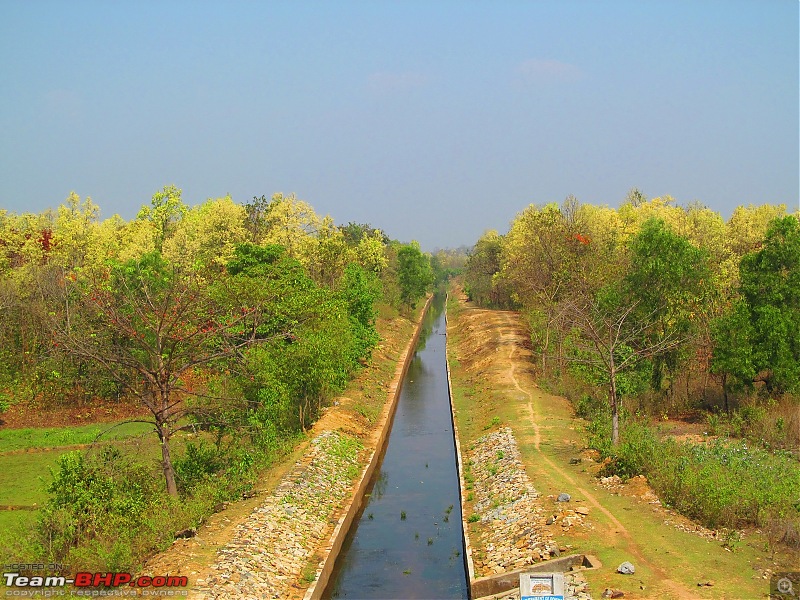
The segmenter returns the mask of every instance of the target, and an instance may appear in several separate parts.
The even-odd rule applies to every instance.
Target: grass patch
[[[26,505],[41,504],[45,502],[47,498],[46,487],[52,479],[50,475],[50,469],[55,468],[63,451],[55,450],[51,451],[7,456],[0,458],[1,467],[0,472],[0,505]]]
[[[307,585],[311,583],[316,580],[316,568],[312,565],[307,565],[303,570],[301,576],[301,582]]]
[[[96,441],[100,434],[106,432],[99,441],[118,440],[134,436],[145,435],[152,435],[153,425],[146,423],[127,423],[123,421],[118,424],[93,424],[73,427],[9,429],[0,431],[0,453],[26,449],[41,449],[83,444],[90,444]]]
[[[362,402],[356,402],[353,406],[353,410],[365,418],[370,423],[374,423],[381,411],[382,405],[378,403],[366,404]]]
[[[4,510],[0,512],[0,531],[7,532],[8,535],[15,537],[27,537],[34,526],[38,515],[38,511],[16,510]]]

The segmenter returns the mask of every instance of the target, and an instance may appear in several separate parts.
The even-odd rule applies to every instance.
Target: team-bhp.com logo
[[[3,575],[5,587],[30,590],[42,588],[62,588],[71,584],[76,588],[105,588],[110,593],[101,595],[116,595],[112,591],[126,586],[132,588],[142,589],[185,588],[188,584],[187,576],[143,576],[135,577],[129,573],[98,573],[80,572],[71,577],[51,575],[34,576],[22,575],[18,572],[5,572]],[[99,595],[86,590],[81,589],[74,595]],[[153,594],[144,593],[143,595],[163,595],[158,593]],[[12,593],[8,590],[5,595],[17,595]]]

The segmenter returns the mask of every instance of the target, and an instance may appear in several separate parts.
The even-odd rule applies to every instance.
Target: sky
[[[633,186],[649,197],[670,195],[683,205],[698,200],[727,217],[738,204],[799,204],[799,5],[796,0],[418,1],[220,1],[0,0],[0,210],[38,212],[61,204],[72,191],[99,204],[103,219],[117,213],[129,220],[165,185],[177,184],[189,206],[228,194],[242,204],[256,196],[292,193],[338,223],[369,223],[401,241],[418,240],[424,249],[472,245],[486,229],[506,232],[513,217],[528,205],[563,201],[570,193],[583,202],[618,206]]]

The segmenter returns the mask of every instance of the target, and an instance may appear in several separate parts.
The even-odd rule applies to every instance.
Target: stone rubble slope
[[[242,599],[285,598],[313,553],[333,526],[332,517],[346,496],[350,494],[352,482],[359,472],[358,453],[362,446],[358,440],[335,431],[327,431],[312,440],[309,450],[310,461],[298,464],[285,476],[277,487],[251,515],[238,526],[233,539],[217,552],[217,559],[210,569],[211,573],[206,580],[198,580],[192,597],[216,599]]]
[[[516,570],[560,555],[560,551],[545,523],[548,517],[555,512],[545,508],[543,499],[533,486],[524,468],[516,441],[510,428],[505,427],[477,439],[467,455],[473,479],[474,511],[480,518],[479,547],[484,548],[481,559],[474,558],[476,577],[488,576]],[[590,600],[585,579],[577,574],[566,574],[567,598]],[[558,516],[565,529],[574,525],[585,525],[583,513],[560,507]],[[520,598],[517,591],[499,597]]]

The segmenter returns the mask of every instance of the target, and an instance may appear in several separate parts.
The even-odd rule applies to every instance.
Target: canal
[[[397,407],[382,461],[369,485],[364,503],[346,538],[323,597],[357,599],[406,598],[468,598],[468,586],[465,565],[458,478],[446,366],[446,328],[443,296],[436,296],[425,318],[417,347],[402,385]]]

